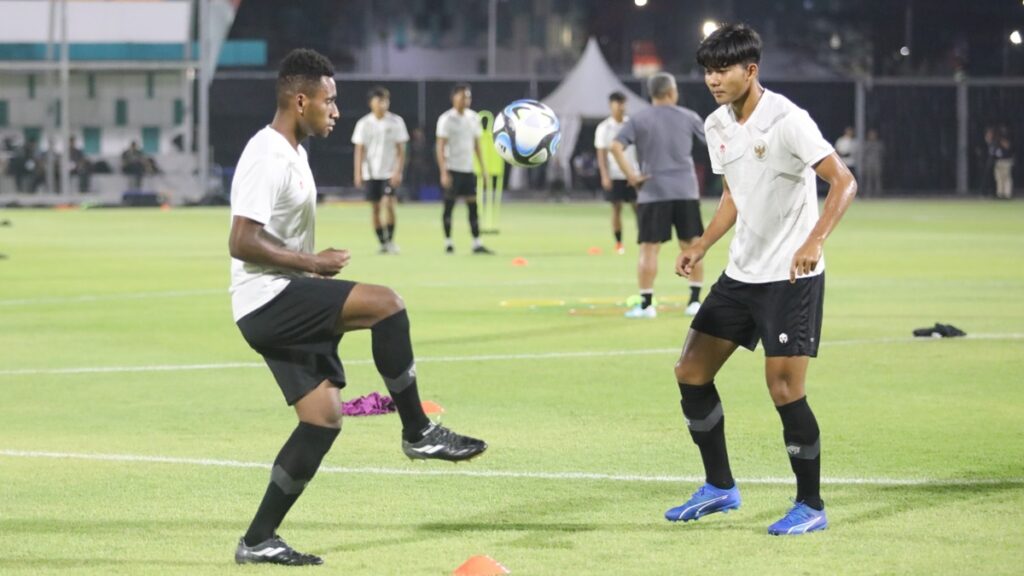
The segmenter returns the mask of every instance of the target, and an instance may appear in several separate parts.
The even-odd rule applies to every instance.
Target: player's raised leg
[[[666,511],[665,518],[671,521],[690,521],[717,512],[725,512],[739,508],[741,500],[731,472],[724,433],[724,415],[721,401],[714,383],[714,377],[738,346],[735,342],[716,337],[691,329],[675,369],[676,378],[681,396],[682,411],[693,441],[699,448],[705,469],[706,481],[691,497],[687,502]]]
[[[382,286],[358,284],[351,291],[338,318],[337,331],[341,333],[364,329],[371,329],[372,349],[375,364],[393,398],[402,423],[402,449],[410,459],[439,459],[451,461],[460,461],[474,458],[486,450],[487,444],[481,440],[457,434],[438,424],[432,424],[423,411],[418,390],[416,367],[411,343],[409,318],[403,301],[392,289]]]
[[[769,527],[769,533],[775,535],[793,535],[822,530],[829,526],[820,494],[820,436],[818,424],[806,398],[805,383],[809,356],[766,357],[765,375],[770,395],[782,421],[784,442],[797,485],[797,491],[794,505],[784,517]]]

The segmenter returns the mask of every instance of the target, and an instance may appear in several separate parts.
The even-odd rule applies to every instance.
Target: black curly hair
[[[696,60],[701,67],[713,70],[727,68],[737,64],[760,64],[762,49],[762,42],[758,33],[744,23],[723,25],[705,39],[700,45],[696,53]]]
[[[334,77],[335,71],[332,64],[325,56],[311,49],[300,48],[293,50],[281,61],[278,72],[277,91],[279,105],[284,105],[290,95],[301,92],[311,95],[318,88],[322,77]]]

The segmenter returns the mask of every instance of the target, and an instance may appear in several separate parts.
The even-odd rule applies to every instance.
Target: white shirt
[[[792,259],[818,221],[815,164],[834,152],[808,113],[781,95],[765,90],[753,113],[743,125],[737,123],[729,105],[722,106],[707,118],[705,127],[713,173],[725,175],[738,213],[735,233],[731,244],[726,275],[736,280],[749,283],[764,283],[788,280]],[[811,276],[823,273],[825,266],[823,258]]]
[[[450,171],[469,173],[473,173],[473,161],[475,150],[475,144],[481,133],[482,127],[476,111],[466,108],[461,115],[453,108],[442,114],[438,119],[435,137],[447,139],[444,151],[448,169]]]
[[[855,168],[856,166],[857,154],[859,146],[858,142],[855,137],[849,137],[844,135],[837,139],[834,147],[836,152],[848,167]]]
[[[239,159],[231,186],[231,217],[240,216],[262,223],[266,232],[283,242],[284,246],[293,251],[313,253],[315,227],[316,189],[305,151],[300,145],[296,151],[282,134],[267,125],[249,140]],[[302,275],[299,271],[276,269],[231,258],[231,287],[233,316],[236,321],[268,302],[285,289],[291,278]]]
[[[607,160],[609,176],[612,180],[625,180],[626,176],[610,152],[613,142],[624,124],[628,120],[628,116],[624,116],[622,122],[616,122],[614,117],[608,117],[598,125],[595,132],[594,145],[599,154],[607,152]],[[629,164],[633,167],[635,171],[639,171],[635,146],[629,146],[625,148],[624,154]]]
[[[363,179],[381,180],[390,178],[396,169],[397,153],[396,147],[409,141],[409,136],[403,119],[399,116],[387,111],[384,116],[378,119],[372,112],[357,120],[351,139],[351,143],[364,146],[364,160],[361,170]]]

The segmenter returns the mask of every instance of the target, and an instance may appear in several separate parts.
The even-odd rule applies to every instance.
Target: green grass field
[[[456,210],[457,255],[442,254],[439,205],[400,207],[399,256],[378,256],[364,205],[321,206],[317,245],[351,248],[354,257],[344,277],[396,287],[410,308],[423,397],[446,407],[445,424],[490,441],[486,457],[468,464],[409,463],[400,451],[398,416],[350,418],[321,470],[280,530],[298,549],[324,555],[323,574],[447,575],[471,554],[490,554],[518,574],[1020,574],[1024,557],[1024,203],[888,201],[856,203],[827,246],[828,278],[823,347],[809,374],[809,396],[822,428],[824,492],[832,527],[825,532],[792,539],[767,537],[766,526],[784,513],[794,492],[778,419],[763,384],[762,352],[739,351],[719,376],[733,466],[745,498],[741,511],[679,526],[663,521],[662,511],[688,498],[703,470],[682,421],[672,366],[689,324],[678,305],[687,286],[670,272],[674,250],[665,250],[657,288],[665,307],[654,321],[626,321],[614,303],[634,293],[635,246],[624,257],[612,254],[606,206],[597,204],[510,204],[503,209],[500,235],[486,237],[498,256],[471,256],[464,207]],[[232,324],[228,298],[227,209],[178,209],[171,211],[14,211],[0,232],[0,356],[0,574],[182,574],[275,573],[288,570],[233,566],[232,552],[267,484],[269,464],[296,422],[269,373]],[[346,335],[340,350],[351,381],[344,397],[385,390],[370,361],[369,336]],[[937,321],[953,323],[976,337],[915,343],[909,332]],[[710,279],[723,269],[728,248],[723,241],[706,261]],[[528,259],[526,267],[511,266],[514,256]]]

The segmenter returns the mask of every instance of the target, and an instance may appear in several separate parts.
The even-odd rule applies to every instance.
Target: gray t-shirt
[[[675,200],[699,199],[698,185],[692,156],[693,136],[705,144],[704,122],[696,112],[680,106],[656,105],[633,114],[618,133],[616,140],[625,145],[635,145],[642,175],[650,176],[639,189],[637,203],[646,203]]]

